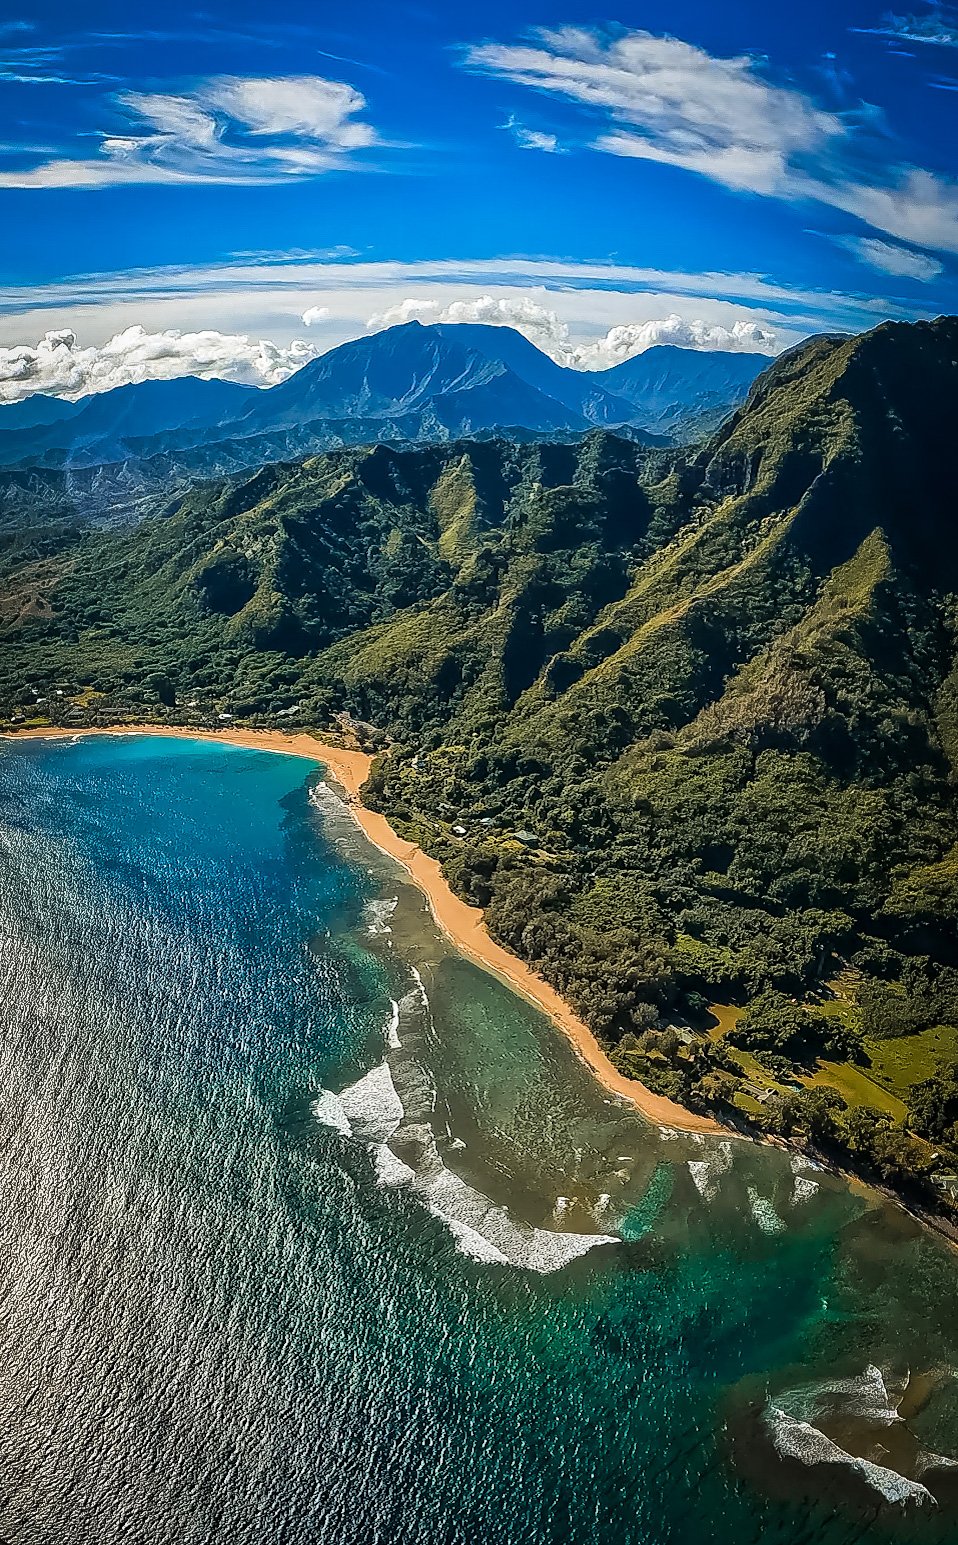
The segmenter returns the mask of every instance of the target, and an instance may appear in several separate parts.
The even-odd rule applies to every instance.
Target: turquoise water
[[[902,1214],[774,1150],[660,1134],[603,1094],[539,1014],[442,943],[419,896],[364,843],[308,762],[196,742],[115,738],[0,748],[0,1537],[9,1545],[247,1544],[414,1545],[815,1542],[958,1539],[955,1481],[940,1458],[958,1454],[956,1257]]]

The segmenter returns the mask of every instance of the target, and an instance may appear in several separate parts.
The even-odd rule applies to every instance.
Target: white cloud
[[[943,272],[942,263],[924,253],[873,238],[853,236],[840,236],[833,239],[869,266],[879,271],[899,277],[905,277],[928,283]]]
[[[661,163],[700,175],[736,192],[773,197],[791,202],[817,202],[843,210],[887,235],[937,249],[958,252],[958,184],[907,164],[886,165],[889,140],[868,129],[869,115],[862,113],[860,122],[824,110],[796,87],[770,83],[759,60],[746,56],[719,58],[690,43],[637,30],[606,34],[579,27],[539,30],[535,42],[519,45],[488,43],[466,50],[466,63],[474,69],[576,104],[588,117],[591,147],[609,154]]]
[[[665,317],[617,325],[593,345],[577,348],[574,361],[580,368],[595,369],[613,365],[656,346],[666,344],[705,351],[715,350],[767,354],[778,351],[779,343],[775,332],[743,317],[729,327],[694,318],[688,319],[672,314]]]
[[[510,117],[501,127],[511,133],[519,148],[561,155],[564,151],[560,145],[556,134],[530,128],[518,121],[514,116]]]
[[[852,31],[913,43],[949,47],[958,47],[958,21],[940,5],[932,4],[926,16],[885,14],[879,26],[868,28],[853,28]]]
[[[528,331],[534,342],[551,349],[550,335],[574,350],[587,350],[615,329],[653,322],[661,330],[674,315],[689,327],[723,328],[730,338],[716,333],[715,346],[743,347],[735,327],[750,324],[775,338],[775,348],[789,348],[813,331],[862,330],[888,318],[908,320],[932,316],[943,308],[937,290],[924,302],[894,297],[895,282],[886,279],[879,294],[863,295],[793,288],[756,273],[685,272],[619,264],[526,257],[363,262],[338,255],[245,253],[228,263],[192,268],[182,266],[74,276],[39,286],[0,285],[0,345],[32,344],[47,331],[67,328],[78,332],[87,345],[103,345],[135,325],[148,334],[220,334],[272,340],[283,350],[307,335],[304,311],[328,311],[314,325],[309,347],[317,352],[365,334],[367,319],[392,313],[397,321],[421,311],[432,319],[445,312],[466,320],[502,321]]]
[[[298,340],[284,346],[265,340],[207,330],[188,334],[175,330],[151,334],[141,326],[131,326],[102,345],[82,346],[71,329],[50,330],[35,346],[0,347],[0,402],[14,402],[38,392],[73,398],[149,379],[170,379],[186,375],[225,379],[261,386],[276,384],[321,351]]]
[[[28,169],[0,168],[0,187],[33,188],[62,187],[99,187],[123,183],[267,183],[290,177],[314,176],[347,164],[350,157],[377,144],[376,130],[359,116],[366,108],[365,98],[350,85],[316,76],[275,78],[217,77],[183,93],[120,92],[111,108],[125,117],[124,131],[101,135],[98,157],[80,160],[55,155]]]
[[[308,327],[328,319],[331,315],[330,307],[325,306],[311,306],[302,313],[301,317],[302,323]]]
[[[551,346],[553,350],[567,347],[569,328],[560,321],[556,313],[528,297],[520,295],[496,296],[487,294],[473,298],[444,301],[430,297],[408,297],[369,318],[366,325],[371,332],[416,320],[425,323],[479,323],[514,327],[543,347]]]
[[[783,185],[792,158],[816,151],[845,132],[840,118],[821,110],[796,91],[767,85],[748,56],[720,59],[691,44],[638,31],[607,37],[584,28],[545,29],[538,34],[540,46],[484,44],[467,51],[471,67],[571,101],[612,120],[618,129],[595,140],[597,148],[689,167],[735,188],[771,192]]]
[[[915,245],[948,252],[958,252],[958,183],[941,179],[922,169],[905,169],[895,184],[836,184],[830,191],[829,202],[883,232]]]
[[[778,344],[775,332],[743,317],[728,326],[673,314],[664,317],[618,324],[600,336],[586,342],[573,341],[569,326],[552,311],[525,297],[483,297],[446,303],[430,298],[407,298],[369,319],[366,327],[374,331],[415,320],[428,324],[473,322],[513,327],[563,365],[584,370],[604,369],[662,343],[693,349],[767,353],[774,352]]]

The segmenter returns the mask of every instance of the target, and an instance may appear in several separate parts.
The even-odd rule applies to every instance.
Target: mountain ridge
[[[523,436],[585,434],[597,424],[621,427],[623,433],[650,443],[667,443],[682,421],[682,373],[673,369],[673,397],[666,434],[644,428],[641,404],[608,393],[600,376],[560,366],[513,329],[475,324],[408,324],[339,346],[306,365],[278,385],[265,390],[191,377],[119,388],[65,405],[59,398],[31,408],[34,398],[0,411],[0,518],[19,518],[29,501],[56,514],[68,507],[73,491],[79,519],[135,519],[151,496],[166,487],[242,469],[273,459],[321,452],[339,445],[399,441],[417,443],[507,432]],[[692,416],[701,428],[696,378],[717,366],[686,350],[684,391],[694,398]],[[726,383],[725,410],[741,397],[745,374],[761,369],[765,358],[754,356],[746,367],[736,366],[743,383]],[[81,476],[93,467],[104,469],[98,478]]]

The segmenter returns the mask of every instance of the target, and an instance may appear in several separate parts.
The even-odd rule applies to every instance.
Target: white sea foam
[[[415,985],[407,997],[411,996],[418,1000],[422,1007],[429,1009],[429,1001],[422,977],[415,965],[410,964],[409,969],[414,981]],[[406,1002],[405,998],[401,1001]]]
[[[373,937],[387,935],[392,932],[389,921],[395,912],[398,902],[398,897],[391,898],[378,898],[368,901],[363,908],[363,917],[365,922],[367,935]]]
[[[324,1089],[312,1104],[312,1113],[319,1123],[348,1137],[352,1135],[352,1127],[341,1100],[338,1096]]]
[[[457,1250],[479,1262],[510,1265],[508,1258],[493,1244],[475,1229],[457,1219],[448,1217],[437,1209],[430,1207],[430,1211],[445,1223],[455,1242]]]
[[[907,1386],[907,1376],[887,1374],[874,1364],[869,1364],[860,1374],[823,1380],[783,1392],[777,1397],[779,1405],[796,1419],[815,1422],[827,1415],[851,1415],[858,1419],[882,1425],[891,1425],[901,1420],[898,1409]]]
[[[328,813],[333,810],[339,811],[343,810],[343,802],[334,792],[324,780],[317,780],[310,788],[308,796],[309,801],[315,808],[324,813]]]
[[[753,1186],[747,1186],[747,1192],[753,1217],[759,1228],[767,1234],[774,1234],[783,1232],[786,1226],[770,1202],[759,1194]]]
[[[502,1206],[495,1203],[445,1166],[430,1135],[425,1144],[420,1168],[412,1185],[413,1191],[436,1217],[447,1225],[457,1247],[477,1259],[493,1260],[542,1273],[550,1273],[599,1245],[618,1242],[614,1236],[577,1234],[538,1228],[515,1221]],[[478,1246],[477,1239],[485,1241],[484,1247]],[[487,1247],[487,1253],[480,1255],[479,1250]]]
[[[412,1168],[394,1154],[387,1144],[381,1143],[372,1146],[370,1150],[373,1158],[378,1183],[383,1187],[392,1188],[408,1184],[414,1181],[415,1173]]]
[[[794,1181],[792,1200],[794,1204],[806,1202],[819,1192],[820,1188],[819,1183],[798,1174]]]
[[[483,1263],[505,1264],[545,1273],[551,1272],[600,1245],[618,1243],[616,1236],[596,1234],[583,1235],[538,1228],[513,1220],[505,1208],[492,1201],[445,1166],[437,1148],[434,1135],[428,1123],[410,1124],[387,1062],[382,1062],[339,1095],[324,1090],[312,1106],[317,1119],[333,1129],[364,1144],[370,1153],[379,1185],[389,1188],[404,1186],[447,1227],[457,1250]],[[402,1125],[404,1141],[415,1145],[420,1153],[413,1167],[395,1155],[387,1142]],[[405,1074],[417,1064],[402,1065]]]
[[[387,1046],[392,1050],[398,1050],[401,1044],[398,1032],[400,1021],[400,1011],[399,1004],[394,1000],[390,1000],[390,1017],[385,1028]]]
[[[841,1464],[855,1471],[888,1502],[902,1504],[912,1501],[919,1504],[936,1503],[932,1493],[919,1481],[910,1479],[892,1469],[850,1454],[811,1424],[792,1417],[777,1406],[769,1406],[765,1418],[777,1452],[784,1457],[809,1465],[822,1463]]]
[[[404,1112],[402,1103],[395,1088],[388,1063],[383,1062],[341,1093],[339,1099],[355,1137],[368,1142],[385,1142],[397,1129],[403,1120]]]
[[[723,1141],[714,1148],[705,1159],[688,1161],[688,1169],[696,1186],[703,1198],[708,1199],[715,1195],[720,1177],[730,1169],[732,1164],[731,1142]],[[693,1139],[697,1138],[702,1141],[700,1134],[692,1134]]]

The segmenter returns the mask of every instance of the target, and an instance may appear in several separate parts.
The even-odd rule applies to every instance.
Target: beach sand
[[[343,792],[349,812],[369,840],[381,851],[400,864],[425,896],[437,924],[456,948],[546,1013],[562,1031],[605,1089],[631,1104],[651,1123],[680,1131],[729,1137],[731,1131],[710,1117],[695,1114],[618,1072],[588,1027],[552,987],[521,960],[491,938],[484,924],[482,911],[455,896],[444,877],[439,862],[396,834],[384,816],[364,807],[359,792],[369,774],[372,758],[368,754],[325,743],[306,733],[228,729],[218,731],[150,725],[122,725],[112,729],[30,729],[2,737],[10,740],[106,734],[130,734],[218,741],[244,748],[300,756],[323,765]]]

